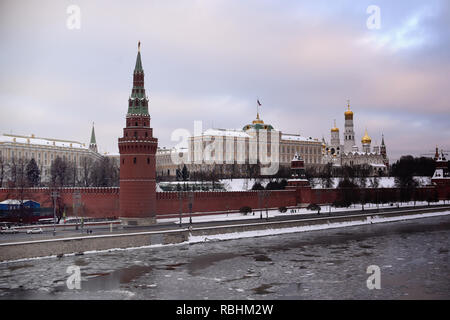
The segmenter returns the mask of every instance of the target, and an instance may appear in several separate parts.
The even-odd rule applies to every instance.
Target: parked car
[[[25,232],[28,234],[38,234],[43,232],[42,228],[32,228],[34,229],[30,229]]]
[[[8,234],[14,234],[19,232],[18,229],[14,228],[2,228],[1,233]]]

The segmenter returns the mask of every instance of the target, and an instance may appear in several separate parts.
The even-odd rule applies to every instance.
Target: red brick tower
[[[157,139],[153,137],[152,129],[150,126],[150,117],[148,111],[148,99],[145,93],[144,82],[144,72],[142,66],[140,51],[140,41],[138,44],[138,52],[133,77],[133,86],[131,95],[128,101],[128,111],[126,117],[126,126],[123,130],[123,137],[118,139],[120,158],[120,216],[123,220],[125,224],[146,224],[155,222],[156,208],[155,155],[157,148]]]

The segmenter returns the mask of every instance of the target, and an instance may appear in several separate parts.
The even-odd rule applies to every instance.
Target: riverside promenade
[[[429,206],[373,209],[334,212],[330,214],[326,212],[298,215],[294,214],[269,218],[261,216],[244,220],[210,221],[177,224],[173,222],[160,223],[146,227],[122,227],[117,220],[104,225],[104,224],[85,226],[86,230],[91,227],[94,233],[85,234],[66,226],[66,230],[59,229],[55,236],[48,231],[41,234],[27,235],[23,233],[8,235],[0,235],[0,261],[8,261],[22,259],[54,256],[61,257],[68,254],[81,254],[98,251],[189,243],[213,241],[270,235],[285,233],[291,233],[359,225],[415,219],[450,214],[450,205]]]

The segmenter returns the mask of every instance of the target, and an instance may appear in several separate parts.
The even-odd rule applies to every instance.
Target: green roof
[[[145,93],[145,88],[142,86],[133,86],[132,92],[129,101],[128,114],[139,114],[148,115],[148,100]],[[134,74],[139,73],[144,73],[142,65],[140,50],[140,42],[138,48],[138,52],[135,65]],[[131,101],[131,106],[130,104]]]
[[[139,50],[137,56],[136,60],[136,63],[134,71],[135,73],[138,72],[143,72],[142,64],[141,59],[140,51]]]
[[[91,135],[90,144],[96,144],[96,140],[94,128],[94,123],[93,125]]]
[[[262,124],[256,123],[258,124],[249,124],[243,127],[243,130],[246,131],[251,129],[258,130],[264,129],[267,130],[272,130],[274,129],[272,125],[268,124]]]

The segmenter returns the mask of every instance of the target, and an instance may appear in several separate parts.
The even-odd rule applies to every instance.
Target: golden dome
[[[370,144],[371,142],[371,138],[368,136],[367,129],[365,130],[365,134],[361,141],[363,145],[364,144]]]
[[[353,116],[353,113],[350,109],[350,103],[348,99],[347,103],[348,101],[348,110],[344,113],[346,117],[347,116]]]
[[[331,130],[331,132],[339,132],[339,128],[336,127],[336,120],[334,120],[334,126]]]
[[[261,119],[260,121],[259,114],[258,112],[257,114],[257,118],[254,120],[253,120],[252,124],[264,124],[264,123]]]

